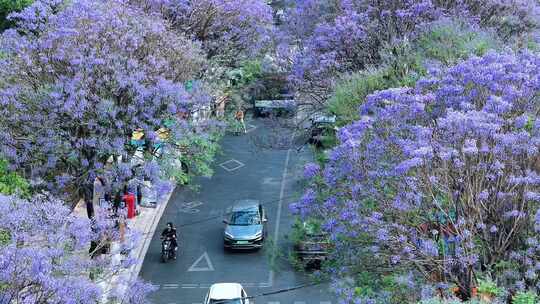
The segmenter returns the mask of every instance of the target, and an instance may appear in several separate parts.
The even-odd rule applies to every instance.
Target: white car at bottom
[[[204,303],[207,304],[249,304],[249,300],[245,291],[241,285],[237,283],[216,283],[211,286],[206,296]]]

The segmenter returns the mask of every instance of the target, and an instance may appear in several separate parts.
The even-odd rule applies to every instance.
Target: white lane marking
[[[294,304],[304,304],[307,302],[301,301],[294,301]]]
[[[180,286],[177,284],[164,284],[163,287],[163,289],[176,289]]]
[[[184,288],[195,288],[199,287],[199,284],[181,284],[181,287]]]
[[[204,252],[192,265],[187,271],[189,272],[202,271],[214,271],[214,268],[210,259],[207,252]],[[204,259],[206,262],[207,266],[205,267],[196,266]]]
[[[276,224],[274,232],[274,240],[276,247],[278,243],[279,230],[280,224],[280,220],[282,208],[285,188],[286,178],[288,173],[288,169],[290,158],[291,150],[290,148],[287,152],[284,168],[281,181],[280,192],[277,210],[276,220]],[[273,286],[274,279],[275,273],[271,268],[268,283],[269,287]]]
[[[321,301],[320,304],[330,304],[333,302],[329,301]]]
[[[269,301],[268,304],[280,304],[280,302],[278,301]]]
[[[195,208],[203,205],[203,203],[199,201],[194,201],[192,202],[186,202],[182,203],[178,209],[181,212],[193,214],[193,213],[197,213],[201,210]]]

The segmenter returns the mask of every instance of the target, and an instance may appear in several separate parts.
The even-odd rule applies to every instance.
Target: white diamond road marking
[[[230,172],[232,172],[246,165],[237,160],[233,159],[229,160],[218,165],[227,171]]]

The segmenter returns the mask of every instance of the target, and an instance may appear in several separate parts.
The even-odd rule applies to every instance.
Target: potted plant
[[[518,291],[512,298],[512,304],[536,304],[538,299],[538,297],[534,292],[530,291]]]
[[[489,303],[493,300],[493,298],[498,296],[502,293],[502,289],[499,287],[497,285],[492,279],[488,277],[488,278],[484,279],[480,279],[478,283],[477,291],[479,295],[481,301]]]

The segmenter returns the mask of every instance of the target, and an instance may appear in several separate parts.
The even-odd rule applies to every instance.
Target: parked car
[[[258,200],[239,200],[234,204],[226,214],[226,218],[222,221],[226,224],[224,231],[224,247],[232,249],[258,249],[262,247],[264,239],[266,235],[266,224],[267,220],[264,208]]]
[[[256,100],[254,104],[254,117],[265,117],[269,116],[282,117],[291,117],[295,115],[297,108],[296,103],[294,99],[284,99],[282,100],[279,99],[275,100]]]
[[[250,304],[249,299],[247,299],[247,295],[241,284],[235,283],[216,283],[211,286],[205,298],[204,303],[205,304],[223,303],[230,304]]]

